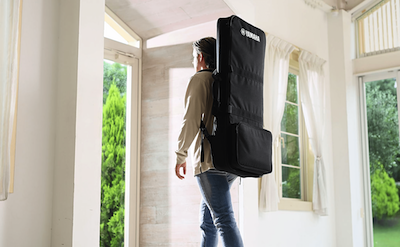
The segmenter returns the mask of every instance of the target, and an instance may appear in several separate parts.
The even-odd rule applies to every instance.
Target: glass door
[[[382,247],[392,247],[399,246],[400,240],[400,212],[399,208],[400,184],[400,157],[399,134],[399,116],[398,111],[399,101],[398,74],[400,74],[397,71],[371,75],[360,78],[363,110],[365,165],[365,184],[367,189],[365,198],[369,201],[366,204],[367,219],[366,226],[367,234],[370,242],[369,246]]]

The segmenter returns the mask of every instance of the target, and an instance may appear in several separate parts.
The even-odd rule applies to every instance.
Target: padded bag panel
[[[237,164],[236,169],[245,169],[246,171],[253,172],[257,174],[263,174],[272,172],[272,149],[266,148],[272,144],[272,135],[270,131],[258,128],[256,128],[251,125],[244,123],[234,124],[233,132],[234,140],[232,143],[234,145],[233,149],[235,151],[232,164]]]
[[[211,136],[210,140],[211,144],[211,151],[214,165],[216,169],[229,172],[244,177],[259,177],[265,174],[272,172],[272,134],[267,130],[261,129],[245,123],[239,123],[229,125],[231,141],[229,142],[216,136]]]
[[[231,123],[237,123],[241,121],[247,122],[262,128],[263,120],[263,79],[264,65],[265,43],[266,45],[265,35],[263,31],[251,25],[237,17],[231,19],[231,35],[230,64],[231,68],[230,83],[230,104],[233,109],[232,112]]]
[[[241,69],[244,73],[248,72],[250,77],[251,76],[259,77],[262,83],[264,67],[265,41],[265,35],[263,31],[253,26],[234,15],[231,19],[230,29],[231,41],[232,45],[230,50],[231,56],[231,65],[234,69],[237,68]]]
[[[229,119],[229,123],[236,123],[244,121],[262,128],[263,123],[262,119],[263,111],[263,73],[264,69],[265,39],[265,35],[263,31],[249,24],[236,16],[218,19],[217,38],[217,71],[220,82],[217,84],[220,89],[219,96],[219,110],[220,114],[226,113],[230,114]]]

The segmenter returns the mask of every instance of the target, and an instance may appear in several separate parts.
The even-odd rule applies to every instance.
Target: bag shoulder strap
[[[201,120],[200,129],[202,134],[201,137],[201,162],[204,162],[204,137],[208,139],[210,142],[210,138],[211,136],[208,131],[204,124],[203,120]]]

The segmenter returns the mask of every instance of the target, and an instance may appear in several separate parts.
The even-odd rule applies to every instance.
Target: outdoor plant
[[[126,97],[121,95],[116,85],[112,84],[109,90],[105,105],[103,107],[102,150],[101,195],[100,235],[100,247],[116,247],[124,246],[124,241],[125,189],[125,141],[126,123],[125,119],[126,115]]]
[[[390,178],[386,171],[384,170],[383,165],[379,164],[376,166],[381,168],[376,169],[371,178],[371,189],[372,209],[373,217],[377,219],[388,218],[393,217],[399,210],[399,197],[395,182],[393,178]]]
[[[392,177],[398,180],[400,179],[400,160],[399,135],[398,122],[397,103],[395,83],[394,79],[381,80],[383,81],[370,82],[366,84],[366,95],[368,123],[369,156],[371,166],[370,168],[371,176],[375,170],[380,168],[380,165],[383,165],[384,170]]]
[[[292,170],[289,174],[289,175],[285,184],[283,184],[283,196],[289,198],[301,198],[300,177],[300,169],[292,169]]]
[[[105,104],[109,93],[110,88],[112,84],[115,84],[117,88],[118,88],[121,95],[125,95],[126,93],[127,71],[127,66],[123,65],[119,63],[113,63],[111,64],[107,62],[103,62],[103,69],[104,67],[103,76],[103,104]]]

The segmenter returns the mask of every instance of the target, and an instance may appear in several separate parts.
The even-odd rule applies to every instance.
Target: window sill
[[[294,199],[285,199],[281,198],[279,205],[278,203],[278,208],[279,210],[292,211],[312,211],[312,202],[296,200]]]

